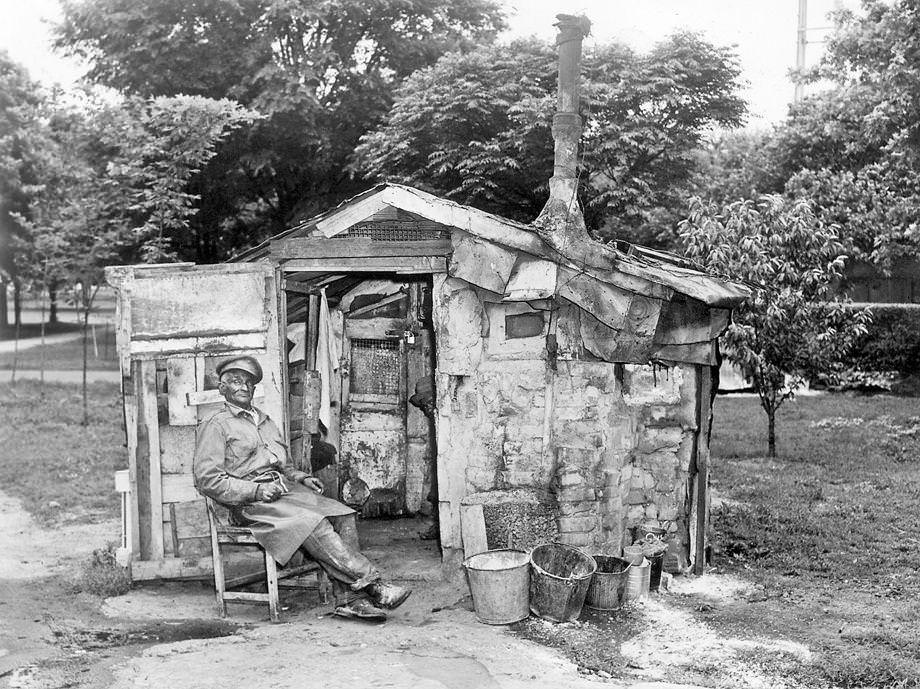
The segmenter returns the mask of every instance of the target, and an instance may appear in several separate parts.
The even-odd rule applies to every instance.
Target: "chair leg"
[[[277,568],[274,558],[265,550],[265,558],[267,583],[270,613],[271,622],[278,622],[280,619],[280,605]]]
[[[219,542],[215,530],[211,529],[212,553],[212,558],[215,586],[219,617],[224,618],[227,616],[227,611],[226,602],[224,596],[226,589],[226,582]]]
[[[329,600],[330,582],[326,573],[321,567],[316,571],[317,584],[322,604],[327,604]]]

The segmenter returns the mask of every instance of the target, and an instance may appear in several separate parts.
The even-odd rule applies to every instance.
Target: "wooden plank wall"
[[[128,441],[130,475],[133,495],[131,503],[135,550],[133,554],[132,575],[135,579],[183,576],[206,576],[210,570],[210,538],[205,504],[194,487],[192,471],[197,425],[223,404],[213,395],[215,362],[230,355],[253,355],[260,361],[264,372],[263,382],[256,389],[256,403],[283,427],[283,380],[279,347],[277,307],[273,296],[263,301],[265,332],[256,334],[263,348],[253,350],[251,334],[223,336],[220,352],[206,353],[195,347],[175,353],[175,340],[145,340],[143,353],[133,352],[134,340],[126,342],[131,359],[125,370],[125,413]],[[264,294],[273,295],[273,287],[267,284]]]

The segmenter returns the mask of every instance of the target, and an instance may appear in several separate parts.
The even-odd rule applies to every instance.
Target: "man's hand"
[[[260,483],[256,495],[257,501],[272,502],[277,500],[282,496],[283,492],[280,486],[275,483]]]
[[[314,477],[310,476],[302,479],[303,485],[312,490],[318,493],[322,493],[324,489],[324,484],[318,479]]]

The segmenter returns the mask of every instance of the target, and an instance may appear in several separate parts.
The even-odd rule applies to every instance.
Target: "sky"
[[[592,46],[616,39],[640,51],[646,50],[675,31],[690,30],[699,32],[716,45],[735,46],[747,84],[744,93],[751,109],[750,126],[765,126],[783,119],[794,88],[787,75],[795,62],[797,17],[799,0],[503,0],[510,16],[508,38],[533,35],[552,41],[555,35],[553,24],[557,13],[584,14],[593,22],[592,34],[585,43],[585,50],[590,51]],[[60,17],[58,0],[0,0],[0,47],[28,68],[32,77],[48,84],[71,85],[82,73],[82,65],[54,54],[51,49],[48,22]],[[807,62],[811,63],[820,56],[827,13],[836,6],[856,8],[857,0],[808,0],[809,44],[806,51]]]

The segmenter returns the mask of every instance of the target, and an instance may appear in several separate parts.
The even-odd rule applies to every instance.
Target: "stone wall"
[[[560,541],[597,552],[617,553],[640,524],[662,525],[675,535],[675,550],[681,566],[688,564],[691,466],[696,435],[697,377],[694,365],[681,365],[670,368],[578,360],[548,361],[544,336],[504,341],[495,339],[504,332],[488,322],[501,316],[501,310],[490,304],[483,306],[475,291],[459,281],[446,279],[435,299],[436,336],[438,340],[438,457],[443,542],[446,547],[461,547],[459,528],[459,500],[473,493],[520,488],[543,489],[555,497]],[[438,304],[453,309],[449,318],[437,318]],[[442,346],[444,341],[463,342],[459,348]]]

